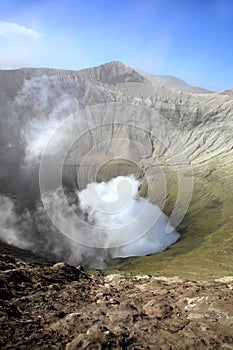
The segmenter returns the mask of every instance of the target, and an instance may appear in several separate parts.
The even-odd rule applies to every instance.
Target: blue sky
[[[121,61],[132,67],[136,67],[155,74],[163,74],[176,76],[192,84],[216,90],[233,87],[233,0],[75,0],[0,0],[0,68],[5,69],[23,67],[46,67],[70,69],[80,69],[101,64],[114,60]]]

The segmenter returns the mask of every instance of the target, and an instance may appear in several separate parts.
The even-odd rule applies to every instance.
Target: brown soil
[[[23,251],[18,250],[12,251],[5,246],[1,246],[0,253],[0,323],[0,349],[64,349],[68,350],[79,349],[165,349],[211,349],[233,349],[232,278],[209,282],[198,282],[174,278],[160,278],[149,276],[140,276],[120,274],[105,275],[97,270],[88,274],[80,267],[75,267],[62,263],[52,264]]]

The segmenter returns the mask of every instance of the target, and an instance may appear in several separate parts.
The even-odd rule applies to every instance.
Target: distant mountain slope
[[[212,93],[213,91],[208,90],[204,88],[193,86],[180,79],[179,78],[167,75],[156,75],[139,70],[137,70],[139,73],[154,83],[161,86],[168,88],[176,89],[177,90],[191,93],[204,94]]]

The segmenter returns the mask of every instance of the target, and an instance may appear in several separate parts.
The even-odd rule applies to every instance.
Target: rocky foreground
[[[208,282],[198,282],[176,278],[164,278],[145,275],[138,275],[116,274],[106,275],[99,271],[87,273],[80,267],[76,267],[63,263],[53,264],[26,254],[13,254],[6,250],[0,256],[0,297],[1,301],[0,312],[0,349],[64,349],[68,350],[79,349],[180,349],[233,349],[233,321],[232,296],[233,278],[225,278]]]

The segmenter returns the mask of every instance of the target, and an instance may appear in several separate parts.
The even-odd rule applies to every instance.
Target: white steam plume
[[[160,252],[164,250],[179,239],[179,234],[169,224],[168,219],[157,206],[150,203],[147,199],[143,198],[138,195],[138,188],[141,183],[132,176],[120,176],[113,179],[109,182],[95,183],[88,184],[87,188],[78,194],[82,211],[86,213],[87,221],[95,227],[102,228],[110,248],[112,257],[140,256]]]
[[[27,233],[29,232],[32,227],[31,217],[28,211],[25,210],[21,215],[17,215],[14,201],[6,196],[0,194],[0,240],[11,245],[15,245],[21,248],[30,248],[32,244],[30,242],[27,237]]]

